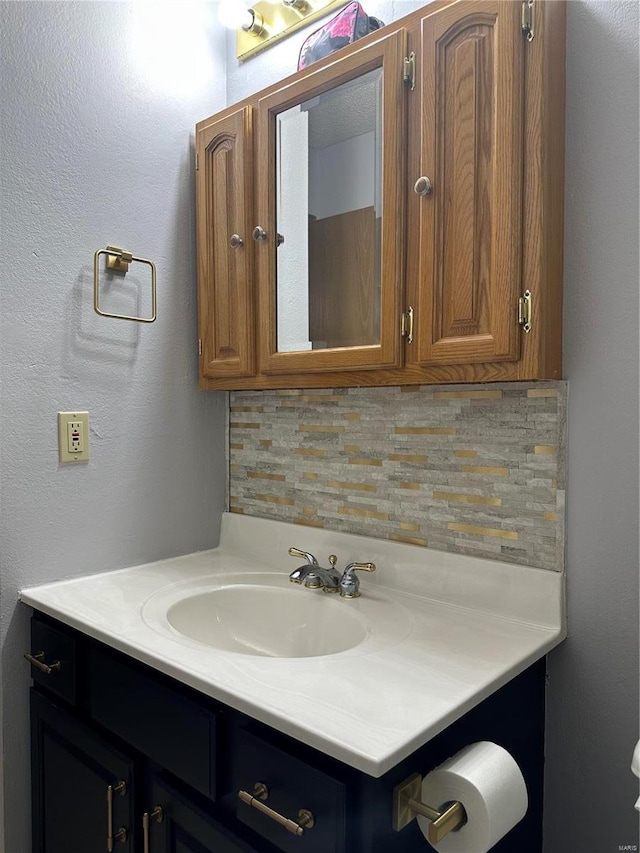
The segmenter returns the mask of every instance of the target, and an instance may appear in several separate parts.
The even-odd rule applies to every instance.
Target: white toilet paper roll
[[[512,828],[525,816],[529,804],[524,778],[514,758],[503,748],[491,742],[479,742],[468,746],[424,777],[422,787],[422,801],[437,809],[449,802],[458,800],[462,803],[467,814],[467,823],[459,830],[450,833],[434,848],[443,853],[486,853]],[[419,815],[417,819],[421,830],[426,838],[430,821]]]

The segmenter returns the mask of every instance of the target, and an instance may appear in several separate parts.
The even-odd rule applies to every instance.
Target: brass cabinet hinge
[[[195,154],[195,170],[198,171],[199,169],[199,159],[197,151]]]
[[[415,52],[412,51],[409,56],[404,58],[403,65],[403,82],[408,85],[411,91],[415,90],[416,71],[416,57]]]
[[[532,295],[530,290],[526,290],[523,296],[518,299],[518,323],[522,328],[525,333],[529,333],[532,328]]]
[[[408,311],[401,314],[401,336],[406,339],[407,344],[412,344],[413,338],[414,309],[410,306],[407,310]]]
[[[522,29],[526,36],[528,42],[532,42],[535,36],[535,0],[524,0],[522,7]]]
[[[198,342],[198,355],[201,356],[202,356],[203,348],[202,343],[202,339],[199,339]]]

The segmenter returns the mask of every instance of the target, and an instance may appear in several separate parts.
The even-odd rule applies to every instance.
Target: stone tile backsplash
[[[230,468],[229,501],[234,512],[406,542],[422,546],[559,571],[564,567],[564,508],[565,486],[566,382],[452,386],[421,386],[281,391],[239,391],[230,393],[229,454]]]

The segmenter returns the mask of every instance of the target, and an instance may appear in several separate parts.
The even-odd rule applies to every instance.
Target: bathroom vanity
[[[499,744],[514,756],[528,785],[529,807],[526,817],[494,849],[503,853],[539,853],[541,838],[544,707],[544,654],[564,638],[563,577],[557,573],[427,550],[414,546],[225,513],[218,549],[162,562],[23,590],[21,600],[36,610],[32,620],[32,724],[34,851],[50,853],[243,851],[257,853],[304,850],[322,853],[409,853],[430,849],[414,820],[398,832],[394,828],[394,789],[415,773],[423,775],[468,744],[485,739]],[[348,599],[288,583],[295,561],[287,554],[290,545],[316,554],[321,565],[334,553],[341,567],[354,560],[375,562],[377,571],[363,576],[360,598]]]

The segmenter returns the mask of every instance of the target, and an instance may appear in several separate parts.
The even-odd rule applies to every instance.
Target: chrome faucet
[[[310,589],[322,589],[328,593],[339,592],[342,598],[355,598],[360,596],[360,580],[355,574],[356,570],[372,572],[376,570],[375,564],[371,562],[350,562],[341,576],[335,566],[338,558],[333,554],[329,556],[330,568],[324,568],[320,566],[315,556],[305,551],[292,547],[288,551],[290,556],[304,557],[308,562],[295,570],[288,576],[291,582],[301,584]]]
[[[321,568],[314,555],[299,549],[291,547],[288,552],[290,556],[304,557],[308,562],[292,572],[289,576],[290,582],[301,584],[310,589],[317,589],[321,588],[326,592],[337,592],[339,587],[340,575],[335,566],[337,559],[334,554],[328,558],[332,568]]]

